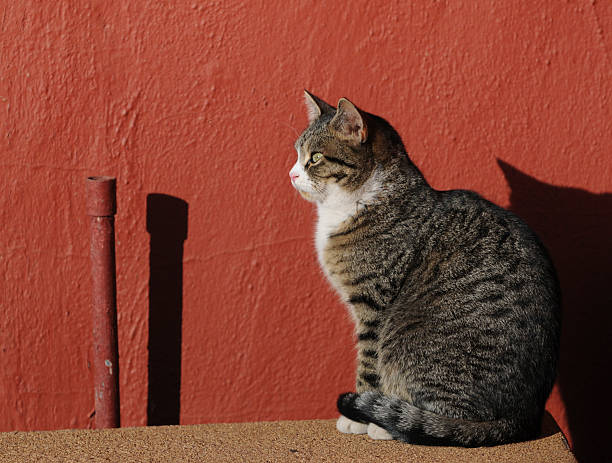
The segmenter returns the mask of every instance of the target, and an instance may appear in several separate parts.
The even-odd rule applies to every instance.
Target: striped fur
[[[356,394],[342,395],[337,403],[341,414],[354,421],[377,424],[402,441],[467,446],[491,445],[527,439],[537,434],[545,403],[556,374],[560,324],[560,294],[554,269],[546,252],[534,233],[516,216],[469,191],[438,191],[431,188],[407,155],[398,134],[384,119],[361,111],[343,98],[335,109],[313,96],[307,99],[313,121],[296,142],[298,160],[292,171],[293,184],[305,198],[316,203],[319,215],[315,239],[318,257],[325,275],[347,305],[355,321],[357,348]]]

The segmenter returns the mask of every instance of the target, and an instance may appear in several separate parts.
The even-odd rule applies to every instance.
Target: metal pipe
[[[117,329],[114,216],[116,212],[116,179],[111,177],[88,177],[86,182],[87,198],[86,212],[90,219],[91,245],[90,249],[92,274],[92,311],[93,333],[93,366],[95,407],[94,428],[111,428],[120,427],[118,346]]]

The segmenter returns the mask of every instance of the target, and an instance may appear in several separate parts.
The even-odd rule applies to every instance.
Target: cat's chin
[[[316,202],[316,199],[309,193],[304,191],[298,190],[297,189],[298,193],[302,196],[302,198],[310,202]]]

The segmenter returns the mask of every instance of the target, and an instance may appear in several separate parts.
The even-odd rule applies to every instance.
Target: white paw
[[[394,438],[386,430],[379,426],[371,422],[367,427],[367,433],[369,437],[375,440],[391,440]]]
[[[354,434],[365,434],[368,429],[368,424],[356,422],[345,417],[346,416],[341,415],[336,422],[336,426],[337,430],[343,433]]]

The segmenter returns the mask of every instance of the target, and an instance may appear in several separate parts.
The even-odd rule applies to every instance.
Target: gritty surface
[[[458,448],[415,446],[393,441],[374,441],[366,435],[344,435],[335,430],[335,420],[273,422],[127,428],[108,430],[74,430],[31,432],[12,432],[0,434],[0,462],[105,462],[109,461],[126,462],[300,462],[305,461],[324,462],[383,461],[423,462],[437,462],[444,463],[457,461],[484,462],[555,462],[560,463],[576,461],[567,448],[560,432],[543,433],[547,436],[533,441],[496,447],[468,449]]]

